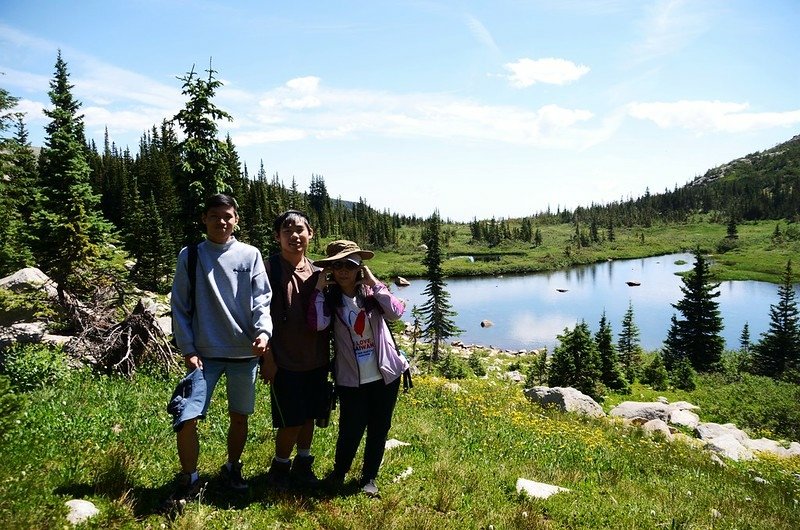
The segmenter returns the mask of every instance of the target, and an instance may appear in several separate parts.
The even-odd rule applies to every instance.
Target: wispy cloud
[[[668,129],[679,128],[699,132],[719,132],[734,133],[800,124],[800,110],[780,112],[748,112],[749,104],[717,101],[683,101],[667,102],[632,103],[627,106],[629,115],[635,118],[652,121],[661,128]]]
[[[241,126],[233,138],[237,144],[252,144],[314,137],[320,139],[369,136],[416,138],[460,138],[552,148],[584,147],[608,135],[607,126],[587,126],[595,116],[591,111],[584,109],[571,109],[550,104],[536,109],[484,104],[468,99],[433,93],[403,94],[370,91],[326,88],[316,77],[312,83],[308,77],[304,82],[292,80],[258,97],[259,105],[250,108],[245,117],[246,125]],[[315,105],[296,105],[307,98],[312,98]]]
[[[499,48],[491,34],[481,21],[472,15],[466,15],[466,23],[471,32],[479,42],[494,52],[499,52]]]
[[[575,64],[574,62],[558,58],[547,58],[537,59],[523,58],[512,63],[508,63],[503,66],[512,73],[507,77],[512,86],[519,88],[524,88],[539,83],[562,85],[578,80],[591,70],[588,66]]]
[[[687,0],[662,0],[647,9],[645,15],[640,24],[640,40],[632,46],[633,57],[636,62],[643,62],[670,54],[684,47],[694,39],[709,28],[709,15],[706,10],[714,2],[691,2]]]

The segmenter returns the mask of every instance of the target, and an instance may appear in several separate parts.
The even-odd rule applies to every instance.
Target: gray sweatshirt
[[[180,351],[185,355],[196,353],[201,357],[212,358],[242,358],[253,357],[252,343],[258,335],[265,334],[268,340],[272,333],[272,322],[269,309],[272,293],[260,251],[254,247],[231,238],[227,243],[220,245],[207,240],[198,245],[194,314],[190,316],[190,289],[188,265],[188,248],[183,248],[179,255],[172,289],[171,302],[174,334]]]

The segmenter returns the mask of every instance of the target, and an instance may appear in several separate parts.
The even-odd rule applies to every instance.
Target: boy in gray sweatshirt
[[[247,491],[248,485],[242,477],[240,457],[246,441],[249,415],[254,412],[255,388],[259,359],[264,353],[272,333],[272,322],[269,309],[272,294],[260,251],[256,248],[236,240],[233,231],[239,219],[236,203],[232,197],[218,193],[207,200],[202,218],[206,231],[206,240],[197,245],[197,263],[194,271],[188,271],[189,247],[182,249],[178,258],[171,299],[174,335],[188,372],[201,371],[206,388],[204,404],[199,416],[176,423],[178,454],[182,471],[177,478],[178,485],[170,500],[176,502],[190,500],[197,496],[202,486],[197,469],[199,446],[196,421],[205,417],[216,384],[224,373],[227,388],[229,417],[228,442],[228,461],[222,466],[221,473],[228,486],[235,491]]]

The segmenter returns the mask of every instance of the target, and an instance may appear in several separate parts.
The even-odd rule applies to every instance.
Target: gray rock
[[[395,279],[395,284],[398,286],[407,286],[411,285],[411,282],[404,278],[405,277],[397,276]]]
[[[669,427],[665,421],[658,419],[654,419],[646,422],[642,427],[646,432],[651,433],[659,432],[668,440],[672,440],[672,434]]]
[[[790,457],[789,450],[785,448],[775,441],[767,438],[753,439],[748,438],[743,441],[743,445],[752,451],[758,451],[771,453],[781,457]]]
[[[537,386],[523,391],[527,397],[543,406],[553,405],[561,411],[577,413],[593,417],[603,417],[605,414],[601,406],[590,397],[571,387],[553,387]]]
[[[722,425],[711,422],[706,423],[700,423],[695,429],[695,435],[699,438],[705,440],[710,440],[722,436],[731,435],[741,444],[750,437],[745,432],[738,429],[732,424],[728,424]]]
[[[669,424],[677,425],[693,429],[700,423],[699,416],[693,412],[688,410],[676,409],[670,412],[669,419]]]
[[[640,402],[626,401],[613,408],[609,413],[610,416],[614,416],[626,418],[644,418],[648,420],[657,419],[667,422],[673,406],[657,402]]]
[[[480,326],[483,328],[488,328],[493,326],[494,325],[492,321],[488,320],[483,320],[480,322]]]
[[[796,442],[791,442],[789,446],[788,451],[789,456],[800,456],[800,443]]]
[[[41,322],[26,322],[24,323],[18,323],[8,326],[0,328],[0,349],[16,343],[40,343],[46,331],[45,323]]]
[[[99,511],[95,505],[88,501],[80,499],[73,499],[65,503],[69,510],[67,517],[68,520],[71,524],[76,525],[82,523],[98,514]]]
[[[11,291],[17,293],[36,290],[44,287],[48,292],[48,294],[52,296],[56,295],[56,289],[54,284],[48,276],[39,269],[34,267],[30,267],[21,269],[11,275],[5,277],[0,280],[0,287]]]
[[[675,409],[680,410],[699,410],[701,408],[686,401],[678,401],[670,405]]]
[[[755,457],[752,452],[740,442],[734,434],[728,433],[708,440],[706,447],[711,450],[725,457],[736,461],[745,460],[751,460]]]

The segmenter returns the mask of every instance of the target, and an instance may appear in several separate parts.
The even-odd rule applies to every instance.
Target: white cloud
[[[491,50],[497,52],[499,48],[488,29],[484,26],[482,22],[472,15],[466,15],[466,19],[467,25],[473,35],[478,41]]]
[[[781,112],[747,112],[750,104],[718,101],[694,101],[683,100],[675,102],[632,103],[627,106],[629,115],[638,119],[650,120],[663,129],[679,128],[701,132],[727,132],[732,133],[764,129],[773,127],[788,126],[800,123],[800,110]]]
[[[278,142],[295,141],[307,138],[308,134],[304,131],[299,129],[284,128],[282,129],[276,129],[265,131],[253,131],[234,134],[232,138],[235,145],[244,147],[254,145]]]
[[[546,58],[535,60],[527,58],[523,58],[513,63],[508,63],[503,66],[513,73],[507,77],[513,87],[518,88],[525,88],[537,83],[563,85],[577,80],[589,72],[590,68],[584,65],[578,65],[568,60],[556,58]]]
[[[22,98],[18,101],[16,105],[12,110],[14,112],[21,112],[25,114],[23,120],[28,128],[29,128],[31,124],[40,124],[45,122],[45,115],[42,113],[45,106],[42,102],[34,101]]]
[[[684,47],[690,42],[708,29],[709,14],[702,12],[712,3],[704,2],[689,2],[685,0],[662,0],[647,9],[645,18],[640,23],[641,40],[633,46],[633,56],[635,60],[644,61],[670,54]]]
[[[293,90],[303,93],[313,93],[318,90],[320,82],[320,78],[313,76],[309,76],[305,77],[290,79],[286,84],[287,87]]]

